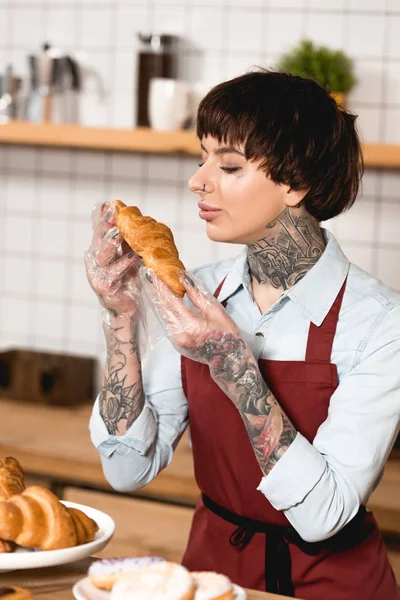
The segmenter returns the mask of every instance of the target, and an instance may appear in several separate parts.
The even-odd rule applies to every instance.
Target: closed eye
[[[232,174],[238,171],[242,167],[220,167],[223,171],[229,174]],[[198,163],[198,167],[200,168],[204,165],[204,161],[203,163]]]
[[[230,174],[237,172],[239,169],[240,171],[240,167],[220,167],[221,169],[222,170],[227,173]]]

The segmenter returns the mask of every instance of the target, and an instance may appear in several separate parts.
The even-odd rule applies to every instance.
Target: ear
[[[301,202],[308,192],[310,190],[307,190],[309,189],[296,191],[287,186],[287,188],[284,199],[286,206],[291,207],[297,207]]]

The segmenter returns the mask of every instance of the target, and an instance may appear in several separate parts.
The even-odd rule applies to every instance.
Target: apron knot
[[[231,535],[229,539],[229,543],[233,546],[238,548],[242,550],[249,544],[253,537],[255,532],[254,531],[250,531],[239,526]]]
[[[355,546],[372,532],[365,519],[366,513],[365,507],[361,506],[356,516],[340,531],[332,537],[322,542],[307,542],[301,538],[297,531],[291,526],[282,526],[271,523],[263,522],[239,515],[221,506],[203,493],[202,498],[205,507],[224,520],[236,526],[229,539],[230,544],[242,550],[249,544],[256,533],[265,533],[265,575],[266,591],[290,597],[294,597],[294,587],[291,576],[291,557],[289,543],[294,545],[307,555],[316,556],[326,549],[330,552],[339,552]]]

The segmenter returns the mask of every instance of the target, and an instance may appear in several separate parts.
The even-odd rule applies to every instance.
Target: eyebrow
[[[217,148],[214,152],[214,154],[218,156],[223,154],[230,153],[235,153],[245,157],[245,154],[233,147],[220,147],[222,148]],[[208,152],[204,146],[205,145],[201,144],[201,149],[205,151],[208,155]]]

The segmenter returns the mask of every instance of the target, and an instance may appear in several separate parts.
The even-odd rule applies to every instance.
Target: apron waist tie
[[[202,498],[204,505],[215,514],[221,518],[237,526],[229,540],[230,544],[242,550],[249,544],[256,533],[266,533],[265,570],[265,583],[267,592],[278,593],[284,596],[294,596],[294,588],[291,575],[291,560],[289,548],[289,542],[295,545],[307,555],[317,555],[324,549],[334,552],[347,549],[361,542],[373,529],[372,523],[365,527],[364,522],[366,511],[365,506],[361,506],[356,516],[343,528],[331,538],[318,542],[306,542],[292,526],[281,526],[260,521],[241,516],[222,507],[203,493]]]

